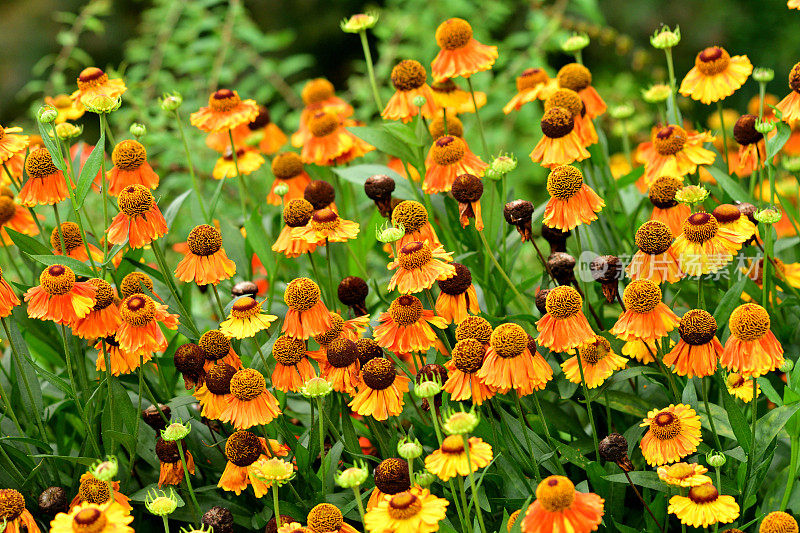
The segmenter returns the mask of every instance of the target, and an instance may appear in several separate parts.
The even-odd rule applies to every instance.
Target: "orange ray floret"
[[[330,313],[321,299],[321,292],[318,285],[312,280],[308,278],[296,278],[287,285],[284,294],[284,300],[289,309],[285,316],[282,331],[290,336],[301,339],[307,339],[323,332],[331,326]]]
[[[56,264],[48,267],[41,272],[38,285],[31,288],[23,295],[26,303],[29,317],[44,320],[51,320],[57,324],[70,326],[90,313],[96,301],[96,289],[90,282],[77,282],[74,273],[69,267]]]
[[[427,74],[422,64],[414,60],[403,60],[394,67],[391,74],[391,79],[395,92],[380,115],[385,119],[392,120],[401,120],[405,123],[410,121],[414,117],[421,113],[424,118],[433,119],[439,111],[439,107],[436,102],[432,91],[427,82]],[[425,101],[421,107],[414,104],[414,99],[418,96],[424,97]]]
[[[520,396],[530,395],[534,390],[542,390],[552,378],[552,368],[536,350],[534,341],[519,325],[511,323],[499,325],[492,333],[489,347],[482,365],[475,375],[487,386],[494,388],[502,394],[513,390]]]
[[[241,369],[234,374],[229,385],[231,393],[226,400],[227,404],[218,419],[223,422],[230,423],[237,429],[246,429],[256,425],[266,425],[282,413],[277,400],[266,388],[266,383],[262,374],[255,369]]]
[[[572,165],[564,165],[553,168],[547,178],[547,188],[550,198],[545,209],[543,222],[550,227],[565,231],[569,231],[581,224],[588,224],[597,219],[597,215],[605,205],[605,201],[584,183],[581,171]]]
[[[471,25],[465,20],[458,18],[451,18],[440,24],[436,31],[435,37],[440,50],[432,64],[432,73],[435,80],[440,80],[457,77],[463,77],[467,78],[474,73],[491,69],[498,56],[498,50],[496,46],[483,45],[473,38],[473,31]]]
[[[124,140],[117,144],[112,153],[112,159],[114,165],[107,175],[109,182],[109,194],[117,197],[125,187],[136,184],[145,186],[151,189],[158,188],[159,178],[147,161],[147,155],[145,147],[136,140]]]
[[[594,341],[586,344],[578,348],[578,354],[565,361],[561,366],[566,378],[571,382],[576,383],[585,382],[587,388],[591,389],[598,387],[616,371],[625,367],[628,360],[618,355],[612,350],[608,340],[597,335]],[[578,357],[582,358],[579,367]]]
[[[451,136],[442,136],[435,140],[429,151],[425,162],[426,172],[423,184],[423,191],[429,194],[450,191],[457,177],[463,174],[469,174],[478,177],[483,176],[484,172],[488,165],[470,150],[466,142],[459,137]]]
[[[29,153],[25,161],[25,170],[28,175],[28,179],[19,191],[18,198],[22,205],[32,207],[39,205],[51,205],[59,203],[68,196],[64,174],[56,166],[46,148],[40,148]]]
[[[536,340],[537,344],[548,348],[552,351],[561,352],[567,351],[594,340],[595,335],[581,310],[583,299],[576,290],[568,286],[560,286],[548,291],[545,307],[547,312],[536,324],[539,335]]]
[[[520,524],[522,533],[560,533],[564,532],[585,533],[597,530],[604,514],[604,500],[596,494],[578,492],[572,482],[564,476],[550,476],[540,482],[536,490],[536,499],[528,508]]]
[[[10,315],[14,307],[18,306],[21,302],[7,281],[3,277],[2,268],[0,268],[0,319]]]
[[[228,257],[222,245],[222,237],[220,232],[212,226],[207,224],[197,226],[191,230],[187,238],[188,252],[177,266],[175,273],[178,279],[185,282],[194,282],[199,285],[216,284],[223,280],[228,279],[235,274],[236,266]]]
[[[716,336],[717,324],[715,319],[707,311],[700,309],[693,309],[684,314],[680,321],[679,327],[680,341],[663,359],[664,364],[668,366],[673,365],[676,374],[690,378],[694,376],[701,377],[712,375],[716,370],[719,357],[722,353],[723,348]]]
[[[583,161],[591,156],[583,145],[580,138],[575,130],[575,121],[570,111],[560,107],[554,107],[545,112],[541,120],[541,128],[543,135],[541,139],[530,154],[531,160],[535,163],[540,163],[543,167],[550,168],[570,164],[576,161]]]
[[[107,231],[108,242],[114,244],[122,244],[127,241],[130,248],[142,248],[167,233],[167,224],[150,190],[142,185],[130,185],[121,191],[117,200],[120,211],[114,218]]]
[[[442,318],[434,315],[433,311],[424,309],[421,301],[413,295],[403,295],[393,301],[388,311],[381,314],[379,318],[380,325],[375,328],[373,336],[379,345],[393,352],[422,352],[435,345],[437,338],[431,325],[441,329],[446,328],[447,322]]]
[[[241,100],[237,92],[229,89],[219,89],[209,97],[209,105],[193,113],[190,118],[191,124],[204,131],[211,133],[227,131],[234,129],[238,126],[252,122],[258,115],[258,106],[254,100]]]
[[[731,334],[726,343],[720,359],[722,366],[729,370],[741,373],[749,377],[758,377],[781,367],[784,362],[784,351],[780,343],[770,329],[770,316],[764,307],[753,303],[747,303],[739,306],[731,314],[729,321],[729,326]]]
[[[403,407],[403,393],[408,392],[410,379],[396,374],[394,364],[390,359],[380,358],[373,358],[362,366],[362,380],[359,386],[359,391],[348,404],[355,413],[364,416],[371,416],[379,421],[386,420],[390,416],[396,416],[402,413]]]

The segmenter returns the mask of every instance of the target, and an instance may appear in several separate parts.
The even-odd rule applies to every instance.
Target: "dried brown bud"
[[[534,211],[534,207],[531,202],[523,200],[515,200],[505,204],[504,209],[504,217],[507,223],[515,226],[520,235],[523,242],[532,239],[532,215]]]
[[[567,238],[571,235],[571,231],[563,231],[543,224],[541,230],[542,237],[549,243],[551,249],[551,253],[558,252],[566,252],[566,244]]]
[[[547,262],[547,266],[548,270],[558,283],[562,285],[566,285],[570,284],[575,280],[574,269],[576,265],[576,261],[574,257],[564,252],[555,252],[550,255]]]
[[[242,281],[237,283],[232,287],[231,292],[232,297],[240,297],[246,295],[255,298],[259,290],[257,284],[251,281]]]
[[[202,524],[212,527],[215,533],[233,533],[233,515],[229,509],[219,506],[214,506],[205,513],[202,517]]]
[[[365,301],[369,292],[369,288],[366,282],[362,278],[354,276],[347,276],[339,284],[337,290],[337,294],[340,301],[344,304],[353,308],[353,312],[358,316],[362,316],[367,314],[367,310]]]
[[[374,201],[382,216],[390,218],[392,209],[392,193],[395,189],[395,183],[394,179],[386,175],[374,175],[366,179],[364,186],[365,193],[370,199]]]
[[[171,418],[171,410],[169,406],[161,404],[157,406],[152,405],[141,412],[142,418],[144,422],[155,430],[158,431],[165,429],[167,425],[167,421]],[[163,413],[163,416],[159,413]]]
[[[603,439],[599,444],[599,453],[601,458],[606,461],[614,462],[622,469],[627,472],[633,471],[634,467],[628,456],[628,442],[620,433],[612,433]]]
[[[541,315],[545,315],[547,312],[545,307],[547,295],[551,289],[537,289],[535,300],[535,304]]]
[[[44,490],[40,495],[38,499],[38,504],[40,511],[44,514],[53,516],[61,512],[67,512],[68,506],[67,494],[64,488],[56,486],[51,486]]]
[[[611,255],[597,256],[589,265],[593,279],[602,284],[602,290],[607,302],[611,303],[617,299],[618,293],[618,284],[623,275],[623,267],[622,263],[618,257]]]

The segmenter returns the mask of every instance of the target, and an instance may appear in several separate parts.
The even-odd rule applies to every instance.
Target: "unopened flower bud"
[[[725,465],[726,461],[726,457],[723,453],[712,450],[706,454],[706,460],[709,465],[715,468],[719,468]]]
[[[782,157],[781,164],[785,170],[789,172],[794,173],[800,172],[800,156],[796,156],[792,157]]]
[[[573,33],[571,36],[562,42],[561,48],[564,52],[571,53],[577,52],[587,47],[590,43],[590,37],[585,33]]]
[[[663,102],[667,100],[671,92],[671,88],[667,85],[663,84],[654,84],[647,89],[642,91],[642,95],[645,102],[653,104]]]
[[[769,68],[760,67],[754,69],[752,75],[754,80],[760,83],[768,83],[774,79],[774,71]]]
[[[414,473],[414,480],[416,484],[423,488],[428,487],[437,479],[436,475],[435,475],[425,470],[423,471],[419,471]]]
[[[388,221],[380,227],[376,229],[376,239],[381,242],[386,243],[394,242],[400,240],[405,234],[405,229],[402,223],[399,223],[395,226],[391,225]]]
[[[498,180],[516,168],[518,164],[516,157],[512,154],[507,154],[503,153],[493,159],[486,170],[484,175],[489,178],[494,180]]]
[[[333,390],[331,383],[325,379],[320,377],[313,377],[303,384],[299,391],[305,398],[318,398],[326,396]]]
[[[776,121],[765,120],[756,122],[755,127],[756,131],[757,131],[763,135],[767,134],[774,130],[776,126]]]
[[[110,481],[115,478],[118,472],[118,462],[116,456],[108,456],[105,461],[96,461],[91,467],[90,471],[94,477],[102,481]]]
[[[145,501],[145,505],[147,509],[151,514],[159,516],[166,516],[173,513],[178,508],[178,499],[174,490],[170,486],[169,493],[163,491],[152,489],[147,494]]]
[[[88,111],[100,114],[107,114],[116,111],[121,105],[121,97],[115,97],[113,98],[103,94],[96,95],[83,98],[81,102]]]
[[[794,364],[792,360],[788,359],[784,359],[784,361],[779,368],[779,371],[786,373],[790,372],[793,370]]]
[[[632,117],[635,111],[634,106],[628,103],[620,104],[621,105],[614,106],[609,109],[609,113],[611,117],[617,120],[624,120]]]
[[[335,480],[338,485],[343,488],[350,488],[357,487],[363,484],[370,475],[365,463],[359,461],[355,466],[345,469],[337,474]]]
[[[44,124],[52,123],[58,116],[58,112],[54,106],[48,104],[40,107],[37,112],[37,117],[38,121]]]
[[[478,425],[480,421],[479,414],[472,408],[468,411],[459,411],[457,412],[450,410],[442,414],[444,422],[442,426],[443,430],[449,435],[459,434],[462,435],[472,433]]]
[[[415,386],[414,390],[414,394],[420,398],[430,398],[441,392],[442,388],[441,384],[436,382],[435,380],[427,380],[422,382]]]
[[[284,183],[279,183],[281,184],[276,185],[273,190],[273,193],[279,196],[283,196],[288,193],[289,189],[288,185]]]
[[[340,23],[341,30],[347,33],[358,33],[374,27],[377,23],[379,19],[379,12],[375,10],[371,10],[367,12],[353,15],[348,19],[343,19]]]
[[[652,46],[657,49],[669,49],[675,47],[681,41],[681,35],[679,26],[676,26],[675,30],[670,30],[669,26],[663,26],[651,36],[650,41]]]
[[[778,222],[782,217],[781,211],[774,207],[763,208],[759,210],[754,214],[754,218],[759,222],[765,224],[774,224]]]
[[[403,438],[398,442],[397,449],[399,456],[407,460],[412,460],[421,456],[423,451],[422,446],[418,439],[408,440],[407,438]]]
[[[147,129],[145,125],[140,123],[132,123],[130,127],[129,126],[129,131],[131,135],[138,139],[146,135],[147,133]]]
[[[183,100],[181,94],[177,92],[171,93],[165,93],[160,100],[160,106],[162,110],[172,112],[177,110],[182,104]]]
[[[66,122],[56,125],[55,130],[56,134],[60,140],[67,141],[78,137],[82,134],[83,130],[83,126],[79,126],[68,122]]]
[[[165,429],[161,431],[161,437],[166,441],[178,441],[183,439],[191,432],[191,426],[190,422],[183,424],[179,422],[173,422]]]
[[[682,188],[675,193],[675,201],[689,205],[701,203],[709,196],[709,191],[702,186],[690,185]]]
[[[425,105],[426,101],[427,101],[425,97],[420,95],[418,95],[414,97],[412,101],[413,105],[417,107],[421,107]]]

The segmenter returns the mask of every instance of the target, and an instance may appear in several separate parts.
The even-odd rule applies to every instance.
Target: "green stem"
[[[335,289],[334,280],[332,274],[332,266],[330,242],[326,236],[325,249],[326,247],[326,259],[327,273],[329,289],[329,298],[328,305],[333,306],[335,305],[336,298],[337,293]]]
[[[366,30],[361,30],[359,34],[364,54],[373,97],[375,103],[379,114],[383,111],[383,105],[381,101],[374,72],[374,69],[372,57],[367,38]]]
[[[101,146],[103,156],[101,162],[102,195],[103,225],[107,232],[109,227],[108,210],[108,192],[105,155],[105,146]],[[106,115],[102,113],[99,114],[101,131],[107,139],[110,133]],[[109,249],[107,239],[103,240],[103,249],[104,255],[103,259],[102,272],[104,278],[106,269],[106,264],[108,260],[108,253]]]
[[[196,176],[191,157],[191,153],[188,144],[183,125],[180,118],[179,111],[176,109],[174,113],[176,121],[182,141],[187,161],[187,163],[193,186],[196,195],[203,215],[203,219],[208,223],[212,223],[204,201],[203,194]]]
[[[236,173],[240,204],[242,215],[242,225],[247,221],[247,212],[245,191],[244,178],[240,171],[238,164],[238,157],[232,133],[232,129],[229,129],[228,131],[232,156]]]
[[[528,425],[522,408],[520,399],[517,391],[512,391],[515,401],[515,403],[519,418],[522,422],[522,430],[526,445],[532,461],[537,482],[541,482],[541,474],[528,433]]]
[[[798,460],[800,459],[800,436],[796,435],[793,435],[790,440],[790,463],[787,482],[779,509],[781,511],[785,511],[789,501],[797,475]]]
[[[85,426],[88,438],[97,457],[101,456],[100,448],[91,427],[90,426],[84,409],[79,398],[78,391],[79,388],[76,381],[72,365],[71,354],[68,345],[65,325],[61,325],[62,340],[66,364],[70,381],[72,387],[73,397],[79,415]]]
[[[705,380],[701,378],[701,387],[703,398],[704,406],[707,414],[714,439],[716,450],[722,452],[723,450],[715,425],[711,411],[708,399],[708,393]]]
[[[750,477],[754,463],[756,451],[756,436],[757,414],[757,402],[758,398],[756,394],[757,390],[757,382],[755,377],[752,378],[753,394],[753,399],[751,403],[752,410],[751,423],[751,444],[749,453],[747,455],[745,482],[744,490],[742,492],[742,498],[740,504],[741,513],[744,514],[746,501],[749,495],[749,485]]]
[[[365,522],[365,511],[362,500],[359,486],[357,485],[352,487],[353,492],[354,496],[362,522],[362,526]]]
[[[516,286],[498,262],[493,253],[483,233],[484,232],[477,232],[489,257],[515,296],[519,301],[524,309],[526,305],[525,299],[519,291]]]
[[[554,455],[558,453],[557,443],[552,436],[546,419],[542,410],[537,391],[534,390],[532,395],[537,413],[542,423],[545,435],[553,451]],[[565,474],[564,468],[560,461],[556,460],[560,473]]]
[[[166,515],[162,515],[162,517],[164,528],[165,533],[169,533],[170,532],[168,519]]]
[[[671,48],[664,49],[668,68],[670,87],[670,98],[673,104],[674,118],[674,125],[681,125],[681,119],[677,104],[676,83],[673,61],[672,52]]]
[[[200,510],[201,509],[198,503],[192,486],[188,469],[183,450],[183,440],[176,441],[176,442],[184,472],[184,476],[187,486],[188,491],[192,500],[195,512],[195,519],[199,522],[201,513]]]
[[[489,147],[485,138],[484,130],[478,108],[472,83],[471,78],[467,77],[467,82],[471,96],[478,126],[480,137],[482,144],[484,155],[488,158],[490,155]]]
[[[115,423],[115,413],[112,389],[112,384],[113,374],[111,370],[110,360],[110,356],[106,348],[105,339],[101,343],[103,358],[106,370],[107,392],[109,407],[109,415],[111,426],[112,428],[116,428]],[[116,441],[112,441],[110,454],[115,454],[116,448]],[[131,453],[135,458],[136,452],[136,448],[135,446]],[[139,420],[140,416],[137,416],[137,427]],[[133,465],[133,456],[130,461]],[[138,426],[137,428],[137,438],[138,436]],[[140,392],[140,400],[141,398],[141,390]],[[142,412],[140,408],[138,412]],[[140,356],[140,361],[143,359]]]
[[[137,443],[139,440],[139,434],[142,409],[143,377],[143,355],[139,355],[138,379],[137,413],[134,433]],[[132,476],[134,471],[137,454],[137,451],[134,447],[130,460],[130,476]],[[104,357],[108,357],[104,340],[102,342]],[[106,358],[106,368],[109,369],[109,363]],[[168,422],[161,411],[158,410],[167,423]],[[158,409],[157,404],[156,407]]]
[[[730,174],[730,168],[729,166],[728,155],[727,134],[724,120],[724,116],[722,104],[722,99],[717,102],[717,108],[720,120],[721,133],[723,142],[722,153],[723,157],[726,167],[726,173]]]
[[[472,530],[470,522],[469,508],[464,487],[463,478],[460,476],[456,476],[456,480],[459,492],[459,496],[465,519],[465,522],[468,527],[468,530]]]
[[[274,515],[277,529],[280,529],[281,525],[281,521],[279,509],[279,501],[278,486],[276,482],[272,486],[272,491],[274,511]]]
[[[463,443],[467,460],[471,490],[471,504],[475,507],[481,531],[481,533],[486,533],[486,530],[481,508],[478,499],[477,487],[471,462],[469,441],[466,435],[462,434]]]
[[[220,314],[220,321],[222,321],[226,318],[223,304],[222,304],[220,296],[218,291],[217,284],[211,283],[212,288],[216,303],[218,307]]]
[[[324,411],[323,398],[319,396],[316,400],[319,413],[318,421],[319,425],[319,439],[320,449],[321,471],[321,499],[323,502],[326,493],[325,488],[326,483],[325,470],[325,452],[324,443],[325,439],[324,424]]]
[[[596,455],[596,460],[599,460],[600,456],[599,451],[599,445],[595,420],[594,419],[588,388],[585,380],[581,354],[577,352],[576,357],[581,378],[581,382],[585,398],[587,411],[592,429],[592,435],[594,447]]]
[[[180,314],[188,321],[188,325],[197,338],[201,337],[199,331],[195,325],[191,315],[187,311],[183,305],[182,301],[178,294],[176,286],[172,275],[166,264],[166,260],[159,244],[157,241],[152,241],[151,246],[165,282],[178,307]]]

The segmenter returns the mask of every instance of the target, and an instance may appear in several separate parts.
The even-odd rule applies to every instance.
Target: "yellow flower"
[[[445,482],[456,475],[465,476],[486,466],[491,462],[493,455],[491,446],[480,438],[472,437],[468,439],[469,448],[468,453],[465,449],[463,435],[450,435],[444,439],[440,448],[425,458],[425,468]]]
[[[93,533],[134,533],[134,529],[128,525],[133,519],[120,504],[113,502],[109,504],[80,503],[68,513],[59,513],[51,522],[50,533],[73,533],[77,531],[85,531]]]
[[[376,506],[365,514],[365,526],[368,531],[382,533],[388,531],[395,533],[430,533],[439,530],[439,523],[446,515],[447,500],[431,495],[428,490],[415,487],[407,491],[384,497]]]
[[[668,466],[662,466],[658,468],[657,472],[660,479],[668,484],[683,487],[693,487],[713,482],[706,474],[709,470],[700,464],[679,462]]]
[[[689,490],[688,497],[677,495],[672,497],[669,502],[668,512],[676,515],[683,524],[695,527],[707,527],[712,524],[733,522],[739,515],[739,507],[732,496],[719,494],[717,490],[711,483],[693,487]]]
[[[268,328],[277,318],[278,316],[262,313],[262,304],[250,297],[245,296],[235,301],[232,307],[227,320],[223,321],[220,325],[220,330],[227,335],[239,339],[253,337],[258,332]]]

